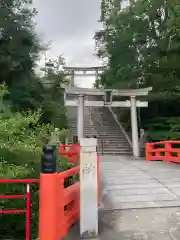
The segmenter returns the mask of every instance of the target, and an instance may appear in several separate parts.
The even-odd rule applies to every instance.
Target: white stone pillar
[[[71,75],[71,81],[70,85],[73,86],[74,86],[75,82],[75,74],[74,70],[72,70]]]
[[[98,86],[99,89],[99,73],[97,69],[95,72],[95,82]]]
[[[133,152],[133,156],[135,157],[139,157],[140,155],[139,143],[138,132],[137,114],[136,103],[136,97],[132,96],[130,97],[131,103],[131,121],[132,137]]]
[[[81,237],[90,237],[94,238],[98,236],[98,211],[97,200],[98,196],[97,175],[97,154],[96,150],[97,144],[97,139],[93,138],[81,138],[80,141],[80,147],[81,145],[80,152],[80,233]]]
[[[84,95],[79,95],[79,103],[77,115],[77,135],[79,139],[83,137],[84,123]]]

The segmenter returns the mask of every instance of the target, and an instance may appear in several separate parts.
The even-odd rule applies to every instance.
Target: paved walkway
[[[171,163],[155,162],[147,162],[143,160],[133,160],[129,157],[123,156],[119,157],[109,156],[102,156],[101,160],[101,209],[99,215],[99,239],[104,240],[180,240],[180,165]],[[79,240],[79,229],[77,225],[71,231],[68,240]]]
[[[101,176],[102,196],[102,200],[101,209],[127,209],[155,207],[171,207],[180,206],[180,165],[174,163],[154,162],[148,162],[144,160],[132,160],[132,157],[122,156],[117,157],[111,156],[102,156],[101,159]]]

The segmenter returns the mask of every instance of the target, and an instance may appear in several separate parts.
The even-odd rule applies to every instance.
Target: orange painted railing
[[[0,195],[0,199],[15,199],[20,198],[25,199],[26,203],[26,209],[18,209],[0,210],[0,214],[9,214],[26,213],[26,225],[25,223],[26,230],[26,234],[25,239],[30,240],[30,210],[31,205],[30,200],[30,183],[40,183],[39,190],[39,240],[60,240],[64,238],[67,234],[70,227],[79,220],[80,194],[80,185],[78,181],[72,181],[70,186],[66,188],[64,185],[65,179],[69,178],[69,177],[78,175],[80,170],[80,166],[76,166],[66,171],[59,173],[40,173],[40,180],[32,179],[9,179],[11,180],[1,179],[0,183],[17,183],[26,184],[26,192],[21,194],[13,195]],[[97,157],[97,190],[98,192],[97,203],[98,207],[100,203],[100,177],[99,168],[100,160],[98,155]],[[79,153],[80,147],[76,148],[77,157],[79,157]]]
[[[97,194],[98,198],[97,196],[97,202],[99,208],[100,206],[100,159],[98,155],[97,158]]]
[[[147,143],[146,142],[146,147],[145,151],[146,155],[146,160],[149,161],[154,161],[159,160],[169,162],[175,162],[180,163],[180,141],[161,141],[163,142]]]
[[[44,240],[60,240],[64,238],[67,234],[70,227],[79,220],[80,211],[80,186],[79,182],[75,182],[67,188],[64,187],[64,183],[66,178],[79,174],[80,169],[79,165],[66,171],[59,173],[53,173],[47,174],[41,173],[40,176],[39,206],[39,239]],[[76,146],[71,145],[70,153],[66,154],[65,150],[64,145],[59,145],[59,154],[68,157],[68,161],[71,163],[79,163],[80,146],[76,144]],[[97,195],[98,193],[97,201],[97,205],[100,206],[100,186],[99,163],[99,156],[97,156]]]
[[[13,194],[0,195],[0,199],[20,199],[25,200],[26,205],[25,209],[2,209],[0,210],[0,214],[18,214],[25,213],[25,238],[26,240],[30,240],[30,227],[31,209],[31,199],[30,184],[39,182],[39,180],[35,179],[0,179],[0,184],[22,184],[26,185],[26,189],[25,193]]]
[[[67,158],[69,163],[79,163],[79,157],[80,149],[80,145],[78,144],[71,144],[69,145],[59,144],[59,152],[60,156]]]
[[[39,239],[46,240],[58,240],[62,239],[66,236],[69,229],[72,225],[78,221],[79,217],[79,200],[80,188],[79,181],[73,184],[66,188],[64,186],[64,180],[69,177],[77,175],[79,172],[79,167],[75,167],[71,169],[61,173],[43,174],[40,175],[40,181],[39,204]]]

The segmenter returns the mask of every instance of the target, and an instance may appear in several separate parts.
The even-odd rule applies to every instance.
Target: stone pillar
[[[138,133],[138,129],[137,116],[136,101],[136,97],[132,96],[130,97],[131,103],[131,121],[132,137],[133,151],[133,155],[135,158],[140,156],[139,142]]]
[[[97,154],[96,150],[97,146],[97,139],[95,138],[81,138],[80,141],[80,176],[80,233],[81,237],[89,238],[93,239],[97,237],[98,235],[98,209],[97,205],[98,193],[98,186],[97,182],[98,176],[97,177],[98,172],[97,169],[98,165],[97,164]]]
[[[74,86],[74,84],[75,78],[74,80],[75,76],[74,70],[72,70],[71,75],[71,81],[70,85],[73,86]]]
[[[95,72],[95,79],[96,87],[99,88],[99,73],[97,69]]]
[[[79,103],[77,115],[77,135],[79,139],[83,137],[84,125],[84,95],[79,95]]]

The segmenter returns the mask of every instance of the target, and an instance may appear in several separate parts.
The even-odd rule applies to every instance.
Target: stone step
[[[115,145],[122,145],[124,144],[129,146],[128,141],[127,143],[126,139],[122,138],[118,138],[118,139],[113,137],[112,139],[108,137],[109,138],[105,140],[104,138],[100,138],[98,137],[99,144],[100,143],[106,145],[110,145],[108,144]],[[84,132],[84,136],[89,135],[93,135],[91,134],[96,135],[97,135],[96,132]],[[73,138],[74,135],[76,135],[76,132],[75,132],[68,138]]]
[[[104,151],[117,152],[129,152],[132,150],[129,148],[122,148],[124,147],[120,148],[99,148],[98,146],[98,150],[100,151]]]
[[[110,153],[115,152],[118,153],[122,153],[120,154],[125,153],[132,153],[132,152],[129,148],[129,150],[118,149],[114,150],[115,149],[111,150],[106,150],[105,148],[102,152],[102,150],[97,150],[100,152],[107,153],[105,152]]]
[[[118,141],[122,140],[126,141],[125,137],[122,135],[114,135],[109,134],[105,135],[98,135],[99,139],[109,140],[110,141],[116,139]]]
[[[98,148],[98,150],[105,152],[121,152],[119,153],[126,152],[131,152],[133,151],[129,148],[124,149],[122,148],[111,149],[103,148],[104,149]]]
[[[100,138],[99,137],[97,138],[101,141],[103,141],[103,143],[110,143],[114,144],[118,142],[119,143],[127,143],[127,140],[124,138],[121,139],[117,138],[119,139],[115,138],[109,139],[110,138],[106,139]]]
[[[120,156],[122,155],[123,157],[123,155],[132,156],[132,153],[127,152],[129,153],[126,152],[122,153],[115,152],[104,152],[103,154],[101,153],[97,153],[100,155],[106,155],[113,156],[111,155]]]
[[[118,147],[125,146],[130,147],[128,143],[126,142],[118,143],[120,142],[112,143],[114,144],[109,143],[105,143],[101,141],[98,141],[99,145],[106,147],[107,146]]]

